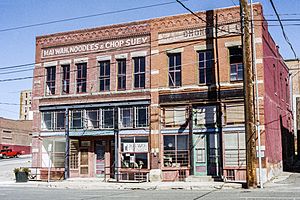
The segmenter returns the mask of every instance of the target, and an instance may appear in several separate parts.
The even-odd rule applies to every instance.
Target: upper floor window
[[[87,126],[88,129],[96,129],[100,127],[100,122],[99,117],[100,111],[98,110],[86,110]]]
[[[102,124],[102,128],[114,128],[114,109],[102,109],[102,121],[101,119]]]
[[[145,88],[145,57],[135,57],[134,59],[133,57],[134,65],[134,87],[137,88]]]
[[[45,130],[61,130],[65,128],[65,112],[63,111],[53,111],[49,112],[42,112],[42,129]]]
[[[136,107],[135,112],[135,123],[136,121],[135,126],[138,127],[148,127],[148,108],[146,107]]]
[[[84,123],[83,117],[84,111],[82,110],[73,110],[71,113],[71,129],[80,129],[84,128],[84,124],[83,121]]]
[[[169,64],[169,86],[172,87],[176,87],[181,86],[182,83],[181,78],[181,53],[171,53],[173,54],[168,54]]]
[[[76,81],[77,85],[77,93],[82,93],[86,92],[87,82],[87,63],[81,63],[77,64],[77,77]]]
[[[277,74],[276,71],[277,73],[276,67],[275,63],[274,65],[273,63],[273,81],[274,91],[276,95],[277,93]]]
[[[196,128],[197,126],[199,127],[206,126],[204,127],[215,126],[216,124],[217,119],[216,114],[217,114],[217,110],[216,106],[200,106],[202,107],[197,107],[193,109],[193,124]]]
[[[170,108],[163,108],[162,112],[162,116],[163,122],[164,127],[168,128],[169,127],[178,127],[186,124],[187,114],[188,113],[186,108],[184,107],[174,107]]]
[[[241,124],[245,122],[244,113],[244,104],[242,103],[238,103],[234,104],[226,104],[225,107],[225,117],[224,122],[228,125],[237,124]]]
[[[55,88],[56,72],[56,66],[51,66],[53,67],[47,67],[46,70],[46,86],[47,88],[46,93],[47,95],[51,95],[55,94]]]
[[[213,65],[213,54],[212,50],[207,50],[205,51],[200,51],[198,52],[199,62],[199,83],[202,84],[208,84],[212,83],[213,75],[212,71]]]
[[[230,59],[229,57],[230,63],[230,81],[239,81],[243,80],[243,55],[242,48],[238,47],[233,47],[229,48],[229,53]]]
[[[99,62],[100,72],[99,78],[100,84],[100,91],[109,91],[110,89],[110,61],[101,61]]]
[[[117,60],[118,70],[118,89],[121,90],[125,90],[126,88],[126,59],[119,59]]]
[[[70,86],[70,65],[62,65],[62,94],[69,94],[70,90],[69,92]]]
[[[120,126],[124,128],[133,127],[133,109],[132,107],[130,108],[120,108]]]

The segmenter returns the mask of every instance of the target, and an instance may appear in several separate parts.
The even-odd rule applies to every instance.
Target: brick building
[[[243,72],[239,6],[197,13],[204,21],[190,14],[186,14],[102,27],[41,36],[36,38],[36,62],[33,85],[34,138],[33,143],[33,166],[48,167],[48,163],[57,170],[64,170],[65,135],[66,124],[70,132],[70,177],[98,177],[126,179],[143,179],[148,176],[152,180],[174,181],[192,177],[214,177],[237,181],[245,180],[245,142]],[[292,137],[292,116],[290,111],[288,70],[283,61],[263,19],[261,4],[254,4],[255,20],[255,41],[257,52],[262,147],[264,155],[263,160],[263,175],[264,181],[282,170],[284,162],[292,157],[287,145]]]
[[[22,90],[20,94],[20,112],[19,119],[22,120],[32,120],[33,118],[33,113],[31,109],[31,103],[32,91],[30,90]]]
[[[298,160],[300,157],[300,147],[299,149],[300,144],[300,140],[298,139],[300,136],[300,72],[299,74],[300,66],[300,61],[297,59],[286,59],[285,62],[289,69],[290,75],[290,79],[292,83],[291,85],[292,87],[291,94],[292,99],[294,123],[295,141],[295,146],[298,148],[294,150],[297,152]]]
[[[0,149],[6,149],[8,148],[16,151],[20,151],[25,154],[29,154],[31,153],[32,133],[32,121],[28,120],[13,120],[0,117]]]

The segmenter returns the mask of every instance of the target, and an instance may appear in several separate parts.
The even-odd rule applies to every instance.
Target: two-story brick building
[[[36,39],[36,64],[34,72],[33,91],[34,131],[33,166],[46,167],[50,165],[58,170],[64,170],[65,130],[68,126],[70,137],[70,169],[71,177],[100,177],[126,179],[142,179],[146,177],[168,181],[183,180],[188,177],[215,177],[230,180],[245,180],[245,169],[246,165],[245,146],[243,73],[242,52],[239,6],[196,13],[202,20],[190,14],[186,14],[102,27],[41,36]],[[292,134],[288,87],[288,71],[268,30],[267,24],[263,20],[262,8],[260,4],[254,4],[255,20],[255,41],[257,56],[262,147],[264,153],[263,164],[263,175],[265,180],[282,170],[282,161],[291,156],[285,143]]]

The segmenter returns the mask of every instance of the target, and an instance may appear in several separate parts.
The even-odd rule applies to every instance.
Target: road
[[[0,159],[0,181],[9,181],[14,180],[14,174],[13,172],[14,168],[23,167],[30,167],[31,165],[31,157],[22,157],[20,158]]]
[[[167,199],[178,200],[196,200],[201,199],[210,200],[214,199],[247,200],[254,200],[258,199],[263,200],[293,200],[300,200],[300,191],[266,190],[238,190],[234,189],[226,190],[218,190],[202,191],[192,190],[188,191],[180,190],[154,190],[150,191],[146,190],[80,190],[64,189],[42,188],[24,188],[20,187],[8,188],[2,187],[0,190],[0,199],[11,200],[22,200],[41,199],[62,200],[60,199],[69,200],[105,200],[109,199],[136,200],[134,199],[141,200]]]

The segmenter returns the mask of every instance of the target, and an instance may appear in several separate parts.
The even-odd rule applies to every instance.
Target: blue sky
[[[188,12],[177,3],[174,4],[151,8],[108,15],[89,18],[41,26],[21,29],[3,32],[0,31],[0,59],[1,61],[0,68],[8,66],[30,63],[34,63],[35,51],[35,37],[41,35],[65,31],[101,26],[111,24],[140,20],[184,13]],[[0,30],[27,25],[93,14],[155,4],[173,1],[171,0],[125,0],[84,0],[28,0],[24,1],[20,0],[0,0]],[[19,114],[19,105],[1,105],[1,103],[19,103],[19,91],[31,88],[32,84],[32,78],[27,80],[8,82],[0,82],[0,116],[8,118],[17,119]],[[232,6],[238,4],[238,0],[189,0],[185,2],[186,6],[195,11],[206,10],[215,8]],[[282,16],[282,18],[300,18],[300,1],[296,0],[282,1],[284,0],[273,0],[279,13],[284,14],[299,14],[299,15]],[[284,58],[293,58],[293,54],[284,40],[279,27],[270,27],[270,31],[276,43],[280,46],[280,50]],[[300,47],[298,41],[298,35],[300,31],[300,26],[286,26],[285,28],[288,36],[296,51],[300,56]],[[0,79],[14,78],[26,76],[32,76],[32,71],[9,74],[1,74],[10,71],[0,70]],[[264,7],[264,15],[273,15],[274,13],[268,0],[260,0]],[[266,16],[267,19],[274,19],[276,16]],[[30,65],[23,68],[28,69],[32,68]]]

